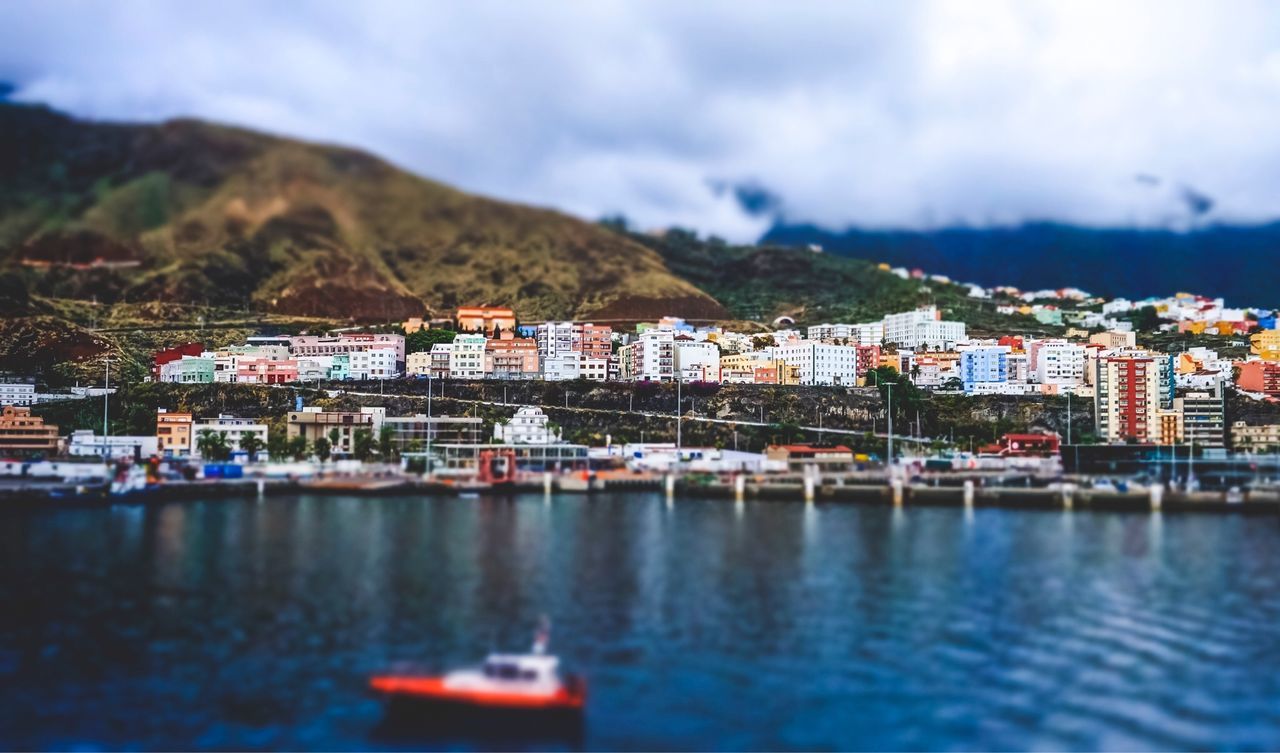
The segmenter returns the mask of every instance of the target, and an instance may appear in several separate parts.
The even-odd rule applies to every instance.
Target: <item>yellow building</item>
[[[169,412],[164,409],[158,409],[156,434],[157,438],[157,450],[161,455],[176,456],[189,456],[192,451],[193,427],[194,422],[192,413]]]
[[[1251,353],[1262,360],[1275,362],[1280,360],[1280,329],[1270,329],[1251,335]]]

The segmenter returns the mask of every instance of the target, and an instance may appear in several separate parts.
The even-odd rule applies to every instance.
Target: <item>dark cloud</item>
[[[1280,146],[1273,132],[1280,98],[1280,24],[1267,3],[1048,2],[790,3],[611,0],[588,3],[429,3],[410,0],[300,3],[16,0],[0,4],[0,79],[15,83],[14,98],[42,101],[85,117],[134,120],[194,116],[364,147],[418,172],[482,193],[562,208],[588,218],[622,212],[640,227],[677,224],[744,240],[766,229],[770,208],[785,202],[788,219],[829,225],[914,226],[1008,223],[1035,217],[1105,225],[1154,224],[1190,210],[1207,219],[1270,219],[1280,214]],[[1207,203],[1142,185],[1134,175],[1161,175],[1170,185],[1193,185]],[[716,190],[723,176],[751,176],[764,193]]]

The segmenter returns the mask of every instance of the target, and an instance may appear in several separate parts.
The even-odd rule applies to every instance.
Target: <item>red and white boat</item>
[[[513,714],[531,717],[570,718],[579,716],[583,710],[586,694],[585,683],[577,676],[569,675],[562,677],[559,671],[559,658],[546,653],[546,630],[540,632],[532,652],[527,654],[491,654],[480,667],[462,669],[438,676],[411,674],[391,674],[375,676],[370,681],[371,690],[398,706],[430,707],[438,711],[490,714]]]

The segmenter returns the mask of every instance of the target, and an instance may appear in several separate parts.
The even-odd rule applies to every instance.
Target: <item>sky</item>
[[[0,4],[0,80],[13,86],[12,96],[92,119],[142,121],[188,116],[367,149],[416,173],[486,195],[557,208],[590,219],[620,213],[642,229],[680,225],[740,242],[754,240],[777,218],[834,228],[979,226],[1047,219],[1098,226],[1185,226],[1206,222],[1253,222],[1280,218],[1280,4],[1260,2],[1013,1],[937,2],[603,0],[556,2],[371,0],[315,3],[11,0]],[[733,189],[742,185],[768,200],[745,207]]]

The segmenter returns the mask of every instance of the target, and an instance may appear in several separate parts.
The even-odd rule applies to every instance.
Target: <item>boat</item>
[[[400,711],[435,712],[448,716],[470,715],[485,717],[521,717],[527,720],[560,721],[580,720],[586,697],[585,681],[574,675],[561,676],[558,656],[547,654],[547,630],[541,629],[531,652],[524,654],[495,653],[488,656],[480,666],[456,670],[442,675],[410,673],[393,673],[374,676],[369,682],[370,690],[386,699],[390,707]]]

